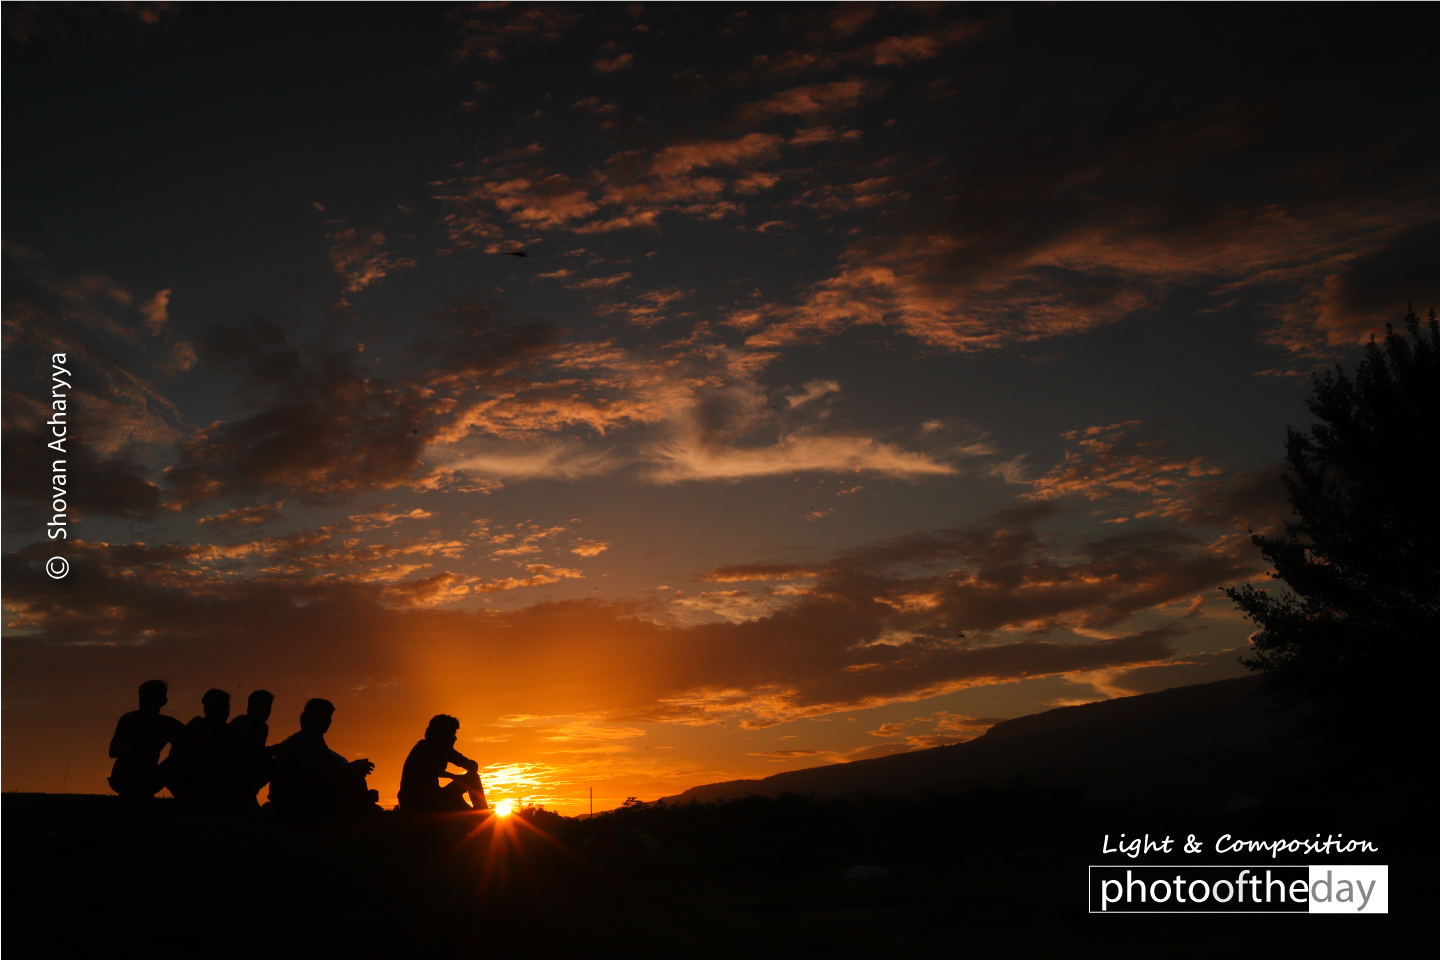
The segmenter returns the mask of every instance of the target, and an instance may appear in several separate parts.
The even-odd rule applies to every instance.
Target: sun
[[[495,815],[502,817],[510,816],[513,812],[515,807],[515,801],[508,799],[497,802],[493,809]]]

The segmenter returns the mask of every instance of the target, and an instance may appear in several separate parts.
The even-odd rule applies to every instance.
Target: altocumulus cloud
[[[464,697],[486,713],[558,714],[583,709],[603,717],[700,724],[735,715],[751,725],[932,696],[961,688],[1030,677],[1125,669],[1170,662],[1181,623],[1129,634],[1114,630],[1130,617],[1253,572],[1253,564],[1172,531],[1090,541],[1068,561],[1052,554],[1035,528],[1055,507],[1037,504],[1003,513],[972,527],[893,539],[808,564],[716,567],[707,579],[799,585],[758,617],[677,626],[655,602],[548,602],[506,612],[455,608],[456,599],[556,582],[582,572],[549,564],[525,563],[522,576],[493,580],[455,572],[464,545],[417,540],[365,545],[344,538],[368,515],[319,531],[227,546],[74,544],[81,561],[63,590],[43,575],[41,544],[5,556],[10,622],[25,629],[24,662],[67,660],[98,679],[118,655],[135,664],[165,662],[246,663],[245,672],[291,672],[301,660],[316,678],[385,673],[402,676],[414,696]],[[1070,630],[1110,628],[1109,637],[1082,639]]]

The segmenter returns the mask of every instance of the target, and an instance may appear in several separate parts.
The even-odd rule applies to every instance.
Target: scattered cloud
[[[1095,500],[1110,497],[1120,492],[1154,494],[1215,476],[1222,471],[1199,455],[1181,461],[1171,455],[1169,442],[1160,435],[1156,425],[1131,421],[1067,432],[1064,437],[1076,446],[1066,454],[1063,463],[1033,482],[1033,497],[1044,498],[1073,494]]]
[[[798,87],[780,92],[763,101],[742,106],[737,112],[737,117],[743,121],[755,121],[774,116],[790,116],[811,117],[852,108],[877,92],[878,85],[873,81],[853,76],[845,80],[816,85]]]
[[[149,300],[144,303],[140,309],[152,331],[157,331],[168,321],[168,310],[170,299],[173,293],[172,289],[164,289],[159,291]]]
[[[647,722],[706,723],[737,716],[752,727],[886,703],[915,701],[973,685],[1171,662],[1175,626],[1100,639],[1044,638],[1033,631],[1058,631],[1063,623],[1102,625],[1171,600],[1183,581],[1186,595],[1225,571],[1197,569],[1178,544],[1113,542],[1087,545],[1080,559],[1067,563],[1051,555],[1027,525],[1051,508],[1038,504],[974,528],[888,541],[838,555],[811,568],[810,588],[752,619],[672,626],[639,617],[635,604],[576,600],[505,611],[435,611],[453,601],[554,584],[583,575],[578,570],[541,563],[525,563],[522,576],[492,578],[427,567],[453,548],[424,541],[344,545],[340,528],[228,546],[72,543],[75,582],[57,586],[42,572],[43,543],[5,555],[9,622],[28,631],[27,656],[52,656],[71,643],[153,647],[161,658],[192,648],[223,673],[230,649],[243,649],[253,673],[301,657],[320,675],[393,675],[396,655],[446,666],[427,681],[442,699],[482,683],[488,715],[561,713],[581,701],[608,724]],[[342,649],[344,666],[320,666]],[[252,575],[234,576],[236,562],[254,567]],[[401,648],[384,638],[407,636]]]
[[[386,236],[381,230],[361,231],[351,227],[342,227],[326,235],[331,244],[330,257],[335,269],[346,281],[346,289],[351,292],[358,292],[397,270],[413,266],[416,261],[385,250]]]
[[[650,169],[661,176],[674,177],[701,168],[733,166],[742,163],[776,155],[782,142],[778,136],[756,132],[729,140],[700,140],[677,144],[660,150],[650,164]]]
[[[613,73],[624,70],[633,65],[634,59],[633,55],[629,53],[621,53],[614,57],[593,60],[592,65],[597,72],[603,74]]]
[[[623,272],[618,274],[602,277],[589,278],[565,285],[569,289],[589,290],[610,288],[627,280],[633,275],[629,272]]]
[[[473,391],[504,382],[507,372],[550,350],[548,330],[539,326],[504,328],[489,325],[485,317],[458,309],[453,319],[462,328],[440,362],[428,366],[421,378],[374,378],[356,368],[355,351],[305,353],[293,345],[279,326],[264,320],[216,327],[202,342],[202,355],[214,371],[237,373],[246,386],[244,397],[251,412],[234,420],[213,422],[179,443],[179,460],[165,471],[177,509],[225,496],[282,492],[308,502],[348,498],[360,492],[410,486],[424,489],[448,483],[445,471],[424,465],[421,454],[456,410],[454,395],[438,398],[434,389],[460,381]],[[463,325],[477,322],[480,327],[466,330]]]
[[[455,55],[460,59],[479,58],[494,63],[504,60],[514,48],[542,42],[555,42],[581,21],[581,14],[550,6],[513,5],[506,3],[476,3],[456,8],[449,16],[460,41]]]
[[[283,503],[278,501],[273,503],[258,506],[240,507],[221,513],[203,517],[197,519],[197,524],[208,529],[241,529],[252,526],[262,526],[279,517]]]
[[[617,106],[613,103],[605,103],[593,96],[571,103],[572,108],[599,115],[607,115],[615,112]]]
[[[750,752],[746,755],[766,758],[773,760],[788,760],[812,758],[818,757],[831,758],[836,757],[837,751],[820,749],[791,749],[785,750]]]
[[[863,55],[876,66],[899,66],[911,61],[927,60],[936,57],[951,45],[977,37],[985,31],[986,24],[955,21],[922,33],[886,37],[863,49]]]
[[[873,736],[888,739],[902,738],[906,750],[926,749],[938,746],[968,741],[984,733],[992,726],[1000,722],[1002,718],[965,716],[953,714],[947,711],[940,711],[929,715],[906,720],[885,722],[877,729],[869,732]]]
[[[653,474],[655,479],[664,482],[691,480],[736,479],[804,472],[873,473],[894,477],[916,477],[954,474],[955,468],[927,454],[904,450],[896,445],[864,436],[822,435],[787,435],[766,446],[747,447],[707,442],[699,432],[690,432],[656,448],[654,454],[659,462]]]
[[[1180,528],[1166,527],[1095,537],[1062,554],[1049,548],[1034,527],[1056,511],[1051,503],[1036,503],[1000,512],[985,523],[966,528],[904,537],[837,554],[829,560],[811,564],[738,564],[714,568],[704,578],[713,582],[806,583],[804,595],[812,601],[862,585],[868,602],[887,622],[874,636],[895,630],[900,643],[953,643],[961,633],[968,639],[961,646],[969,650],[980,635],[1002,636],[1017,629],[1042,633],[1065,629],[1110,629],[1144,610],[1154,609],[1252,575],[1260,568],[1257,554],[1230,534],[1208,542]]]
[[[841,390],[838,382],[831,380],[814,380],[805,384],[799,394],[791,395],[784,398],[792,409],[831,393],[837,393]]]
[[[1325,278],[1319,298],[1318,312],[1307,326],[1304,315],[1295,318],[1277,334],[1278,341],[1300,351],[1307,349],[1306,326],[1322,339],[1319,349],[1345,347],[1364,341],[1387,323],[1398,325],[1407,307],[1413,304],[1419,312],[1440,303],[1440,277],[1434,267],[1440,260],[1440,221],[1430,221],[1407,228],[1349,261]]]
[[[1042,500],[1071,495],[1106,504],[1125,513],[1104,522],[1163,517],[1189,525],[1221,526],[1264,531],[1274,529],[1290,512],[1278,465],[1255,471],[1225,472],[1202,455],[1174,456],[1166,432],[1167,425],[1131,421],[1067,432],[1063,437],[1072,443],[1062,462],[1044,475],[1028,481],[1017,473],[1011,482],[1026,483],[1032,488],[1022,497]]]

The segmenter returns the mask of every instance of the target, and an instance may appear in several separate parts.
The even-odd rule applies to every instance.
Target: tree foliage
[[[1251,536],[1287,588],[1276,596],[1248,584],[1225,592],[1258,627],[1247,667],[1269,673],[1277,686],[1319,707],[1321,717],[1345,726],[1418,715],[1440,641],[1440,331],[1433,308],[1423,330],[1412,308],[1405,319],[1407,336],[1388,326],[1383,344],[1371,339],[1352,379],[1341,368],[1314,379],[1309,408],[1319,421],[1306,433],[1288,430],[1285,484],[1294,515],[1280,536]]]

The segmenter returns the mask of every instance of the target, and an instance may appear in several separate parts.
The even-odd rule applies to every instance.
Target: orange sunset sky
[[[576,813],[697,785],[962,741],[1009,716],[1237,675],[1250,630],[1219,589],[1265,576],[1246,531],[1272,529],[1287,512],[1279,475],[1285,428],[1308,425],[1309,372],[1352,359],[1370,334],[1440,300],[1440,194],[1434,76],[1403,45],[1435,34],[1434,9],[918,4],[253,5],[5,4],[4,121],[4,789],[105,792],[107,740],[144,679],[170,682],[169,713],[188,721],[208,687],[275,692],[272,742],[293,732],[306,697],[335,701],[332,748],[377,763],[371,783],[392,803],[405,753],[439,711],[461,718],[459,750],[483,763],[488,793]],[[66,539],[52,541],[51,356],[67,356]]]

